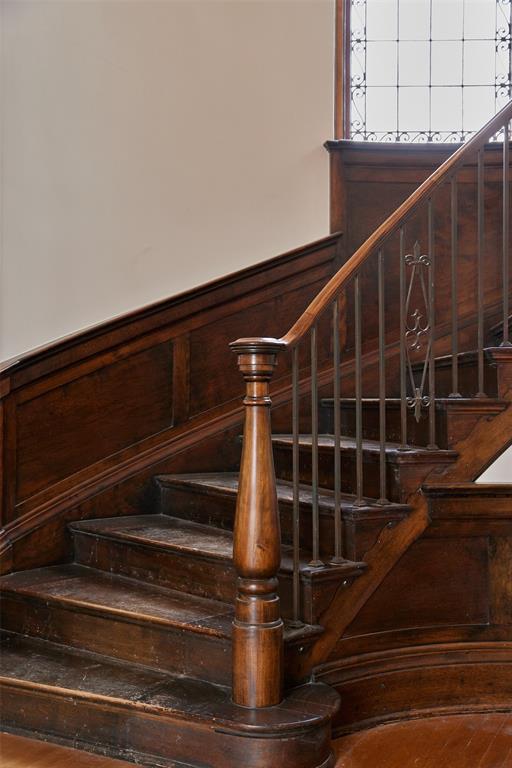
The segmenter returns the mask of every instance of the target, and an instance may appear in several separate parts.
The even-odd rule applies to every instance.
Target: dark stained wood
[[[358,273],[360,269],[396,229],[413,214],[442,184],[488,142],[501,127],[512,118],[512,103],[509,102],[482,128],[452,154],[403,202],[392,212],[384,222],[375,228],[362,245],[353,252],[348,261],[338,270],[336,274],[324,287],[282,338],[287,345],[292,346],[299,342],[328,308],[346,283]]]
[[[66,650],[52,644],[9,635],[5,640],[2,654],[3,720],[5,730],[15,727],[18,732],[50,734],[52,739],[65,744],[80,744],[89,749],[151,765],[205,764],[205,756],[211,768],[224,768],[228,764],[262,768],[279,763],[285,754],[296,768],[328,768],[331,762],[329,721],[338,704],[337,695],[324,685],[313,684],[297,689],[287,697],[282,706],[257,711],[238,707],[230,701],[230,689],[180,677],[174,677],[143,668],[123,665],[89,653]],[[250,736],[250,751],[244,736]]]
[[[17,468],[17,498],[21,501],[81,469],[94,463],[130,444],[136,443],[148,436],[164,430],[172,425],[173,412],[172,393],[172,347],[166,343],[95,370],[39,395],[28,392],[17,395],[16,425],[17,431],[16,449],[18,457]],[[125,418],[128,411],[130,419]]]
[[[232,561],[233,539],[231,531],[164,515],[148,515],[83,522],[70,525],[74,540],[75,562],[110,573],[115,573],[182,592],[232,603],[236,595],[236,576]],[[315,623],[331,592],[337,588],[341,576],[351,580],[362,572],[365,564],[346,560],[335,568],[330,566],[320,569],[311,569],[308,565],[310,557],[306,551],[301,564],[302,602],[305,620],[311,624]],[[291,588],[292,561],[290,547],[282,547],[278,590],[283,618],[292,617]],[[208,503],[208,509],[211,514],[211,497],[205,496]],[[229,503],[229,494],[222,499]],[[236,484],[231,495],[236,493]],[[383,524],[381,519],[379,531]]]
[[[482,417],[487,420],[501,413],[509,407],[509,401],[490,397],[482,398],[436,398],[436,443],[440,448],[449,449],[470,432]],[[412,445],[427,447],[429,443],[429,420],[427,411],[422,411],[419,421],[409,409],[407,416],[407,430],[408,442]],[[363,401],[363,437],[369,440],[379,440],[379,399],[366,397]],[[400,443],[400,399],[389,397],[386,401],[386,437],[389,442]],[[339,404],[341,414],[342,434],[349,436],[355,436],[355,398],[344,398]],[[321,432],[333,434],[334,399],[323,399],[321,410]]]
[[[397,443],[386,443],[386,455],[388,484],[388,494],[391,501],[397,503],[407,503],[408,497],[418,489],[431,472],[438,469],[444,465],[448,466],[456,461],[457,455],[454,451],[440,450],[430,450],[412,445],[409,450],[401,450]],[[363,444],[363,492],[366,497],[375,499],[379,498],[379,442],[366,439]],[[334,439],[332,435],[321,435],[319,439],[319,481],[321,486],[332,489],[334,485],[333,471],[334,465]],[[343,491],[354,494],[356,489],[356,443],[354,438],[344,437],[341,440],[341,450],[344,469],[341,486]],[[273,440],[275,450],[277,475],[286,480],[292,480],[292,464],[291,459],[292,439],[291,435],[274,435]],[[303,483],[311,483],[311,436],[300,436],[299,444],[300,458],[300,478]]]
[[[233,700],[239,705],[249,707],[268,707],[280,703],[283,693],[284,670],[283,657],[283,624],[277,588],[277,574],[281,559],[281,537],[271,438],[269,383],[277,361],[277,355],[284,345],[270,339],[253,342],[249,339],[241,339],[230,346],[238,356],[238,364],[246,385],[244,436],[233,538],[233,560],[238,579],[233,628]]]
[[[189,292],[100,325],[3,364],[0,371],[1,455],[0,467],[2,472],[0,548],[4,570],[62,561],[66,551],[65,528],[68,520],[136,513],[152,498],[151,477],[160,472],[179,472],[194,465],[199,469],[221,470],[237,468],[240,448],[228,433],[236,425],[235,436],[241,428],[240,378],[227,345],[243,326],[268,325],[269,332],[280,333],[331,276],[337,265],[339,233]]]
[[[158,477],[162,493],[159,510],[169,515],[183,515],[188,519],[226,529],[232,529],[238,482],[237,474],[224,473],[218,474],[171,476]],[[341,498],[341,511],[343,520],[345,557],[353,561],[361,559],[363,555],[375,542],[379,532],[389,523],[403,519],[409,512],[409,506],[390,503],[384,507],[375,504],[375,499],[367,499],[367,504],[356,507],[354,494],[343,494]],[[292,520],[293,490],[289,482],[277,478],[276,487],[280,516],[282,540],[284,544],[283,553],[287,553],[292,542]],[[323,488],[319,494],[320,528],[320,552],[326,557],[332,553],[334,498],[332,491]],[[311,486],[304,484],[299,487],[300,517],[300,543],[307,556],[312,551],[311,534]],[[280,580],[287,562],[282,558]],[[319,570],[315,570],[310,572],[313,578]]]
[[[447,149],[407,150],[391,173],[398,148],[329,147],[337,169],[330,182],[348,237],[334,236],[214,284],[88,331],[4,366],[0,373],[3,570],[11,573],[0,580],[4,642],[2,687],[5,727],[150,765],[267,768],[331,768],[330,727],[340,732],[396,719],[447,712],[491,711],[509,708],[512,685],[511,488],[478,488],[471,482],[512,439],[512,356],[507,347],[485,349],[484,396],[475,397],[477,376],[475,294],[475,169],[470,156],[512,112],[512,104],[424,181],[434,157]],[[400,441],[398,280],[395,229],[407,220],[406,253],[427,236],[422,204],[435,192],[433,242],[437,259],[435,373],[438,395],[451,392],[451,337],[448,198],[442,185],[455,169],[460,190],[458,337],[461,399],[438,399],[435,445],[421,420],[411,424],[406,446]],[[485,336],[497,344],[501,296],[499,249],[500,174],[496,147],[486,148]],[[299,452],[298,522],[292,519],[291,354],[297,345]],[[340,304],[341,384],[333,404],[333,332],[326,311],[334,297]],[[341,510],[335,512],[333,410],[341,407]],[[354,348],[361,366],[363,439],[360,454],[354,438]],[[323,403],[317,516],[312,451],[317,391]],[[374,249],[385,246],[387,313],[377,311]],[[352,292],[343,290],[356,273],[363,288],[363,323],[354,330]],[[292,621],[292,531],[298,532],[296,556],[300,621]],[[374,396],[386,388],[388,419],[381,441]],[[246,385],[246,400],[228,343],[232,346]],[[316,347],[299,343],[314,324]],[[341,537],[332,560],[334,529]],[[387,337],[377,335],[383,315]],[[418,180],[424,183],[403,202]],[[361,460],[362,484],[355,476]],[[386,377],[376,374],[385,361]]]
[[[438,643],[385,651],[365,656],[347,658],[334,664],[317,676],[340,691],[342,704],[334,723],[334,733],[339,734],[361,728],[372,727],[380,723],[446,713],[461,713],[510,710],[510,688],[512,681],[511,642],[480,642],[474,640],[464,643]]]

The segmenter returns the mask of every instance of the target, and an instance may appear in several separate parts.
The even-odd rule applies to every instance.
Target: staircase
[[[412,653],[441,653],[450,685],[449,701],[441,683],[436,694],[444,710],[457,711],[472,704],[478,710],[511,708],[512,628],[509,575],[512,552],[512,492],[506,487],[480,486],[473,481],[512,439],[512,347],[508,340],[508,291],[504,291],[503,319],[484,332],[483,295],[475,308],[476,348],[459,350],[456,311],[450,335],[437,341],[430,306],[427,344],[409,348],[412,288],[406,296],[406,266],[403,221],[426,201],[429,207],[430,254],[433,259],[432,199],[435,190],[471,152],[477,152],[512,116],[510,104],[418,190],[339,271],[284,339],[241,339],[233,345],[247,385],[245,433],[240,471],[158,475],[153,478],[153,512],[69,522],[68,559],[60,564],[10,573],[0,580],[2,603],[2,711],[3,729],[114,756],[146,766],[325,768],[332,765],[331,727],[340,732],[407,715],[406,700],[371,682],[374,667],[379,681],[415,668],[403,660]],[[446,526],[450,531],[454,554],[487,536],[492,553],[493,602],[472,636],[482,641],[486,674],[468,683],[471,631],[466,644],[435,633],[435,627],[407,629],[407,638],[381,634],[374,617],[397,588],[404,593],[404,604],[387,610],[407,613],[406,553],[418,553],[416,562],[421,569],[421,548],[440,537]],[[400,233],[401,332],[396,346],[385,331],[383,248],[398,226]],[[379,337],[371,370],[363,371],[360,272],[377,254]],[[291,349],[291,431],[272,432],[269,413],[272,375],[278,356]],[[333,312],[325,343],[332,355],[332,364],[319,372],[320,322]],[[353,346],[341,351],[336,330],[343,323],[354,330]],[[410,711],[432,712],[431,681]],[[354,290],[352,305],[339,299],[348,286]],[[432,598],[418,594],[418,615]],[[307,337],[309,357],[301,356],[300,345]],[[427,293],[433,289],[432,275],[423,283]],[[510,232],[503,225],[507,255]],[[504,193],[504,213],[509,217],[509,203]]]

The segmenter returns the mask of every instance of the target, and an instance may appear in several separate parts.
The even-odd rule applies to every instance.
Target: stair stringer
[[[298,681],[307,678],[317,666],[327,661],[338,640],[406,551],[428,528],[430,521],[428,501],[420,488],[405,501],[412,509],[408,518],[397,523],[390,523],[382,531],[373,547],[363,556],[368,569],[348,590],[341,584],[328,607],[320,617],[319,622],[324,628],[324,633],[303,656],[295,671]],[[498,455],[512,443],[512,409],[510,405],[504,410],[491,416],[483,414],[468,434],[452,447],[459,455],[454,462],[433,469],[423,483],[433,482],[454,483],[474,480]],[[497,368],[499,397],[512,403],[512,347],[497,347],[487,351]]]
[[[366,554],[364,560],[368,568],[347,590],[345,585],[341,583],[336,591],[330,604],[320,617],[319,622],[324,628],[323,634],[300,659],[293,671],[295,679],[300,680],[307,679],[316,667],[328,659],[338,640],[386,576],[415,540],[419,538],[429,525],[430,520],[427,501],[422,492],[413,493],[406,503],[412,508],[407,518],[397,523],[388,523],[379,535],[377,541]]]

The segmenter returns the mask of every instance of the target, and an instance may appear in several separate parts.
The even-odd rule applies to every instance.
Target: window
[[[476,131],[512,97],[512,51],[511,32],[512,10],[511,0],[350,0],[350,138],[357,140],[422,142],[431,141],[463,141]]]

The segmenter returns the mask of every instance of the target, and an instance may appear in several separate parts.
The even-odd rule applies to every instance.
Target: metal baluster
[[[380,452],[380,496],[377,502],[380,506],[389,503],[386,496],[386,392],[385,369],[385,299],[384,276],[384,255],[381,249],[378,254],[378,308],[379,330],[379,430]]]
[[[339,321],[339,301],[337,298],[333,304],[333,373],[334,407],[334,524],[335,546],[334,556],[331,562],[338,563],[343,561],[342,552],[342,531],[341,508],[341,427],[340,354]]]
[[[510,172],[509,164],[510,158],[509,146],[510,138],[510,127],[508,121],[504,127],[503,150],[503,225],[502,229],[503,239],[502,245],[503,251],[503,340],[501,346],[512,346],[509,337],[508,321],[509,311],[509,258],[510,208],[510,197],[509,186],[510,182],[509,178]]]
[[[323,564],[320,559],[319,550],[319,514],[318,491],[318,390],[317,367],[317,328],[315,323],[311,330],[311,409],[312,431],[311,436],[312,476],[312,559],[309,564],[315,567]]]
[[[292,352],[292,432],[293,436],[292,461],[293,496],[293,530],[292,534],[293,546],[293,625],[297,626],[301,624],[300,615],[300,509],[299,486],[299,347],[297,343]]]
[[[477,247],[477,342],[478,374],[478,388],[477,397],[485,397],[484,384],[484,321],[483,298],[483,264],[485,241],[485,237],[484,226],[485,222],[484,207],[484,150],[480,149],[478,153],[477,172],[477,236],[478,240]]]
[[[361,336],[361,306],[360,283],[359,274],[354,279],[355,307],[355,365],[356,363],[355,378],[356,410],[356,495],[355,506],[361,506],[364,504],[363,497],[363,466],[362,413],[362,354],[361,345],[362,341]]]
[[[429,324],[430,328],[429,353],[429,442],[427,448],[433,450],[437,449],[436,440],[436,409],[435,386],[435,224],[433,202],[432,198],[428,199],[428,244],[430,265],[428,270],[429,284]]]
[[[450,397],[461,397],[458,388],[458,307],[457,303],[458,297],[458,277],[457,273],[458,261],[458,189],[456,175],[451,179],[451,332],[452,380]]]
[[[400,447],[403,451],[407,449],[407,387],[406,354],[406,326],[405,307],[406,303],[405,268],[405,226],[400,227],[399,264],[400,311],[399,348],[400,346],[400,407],[401,429],[401,443]]]

